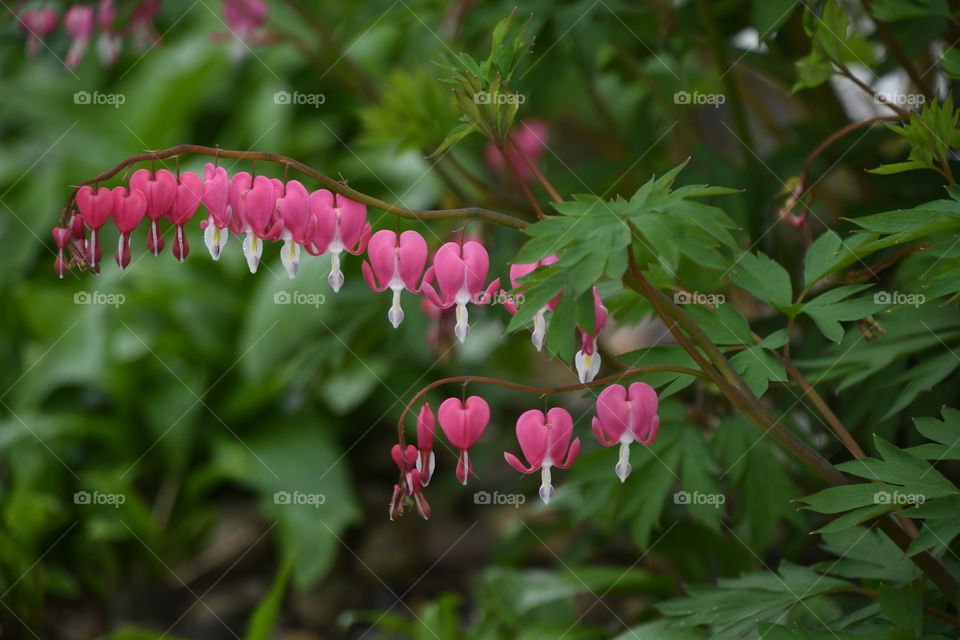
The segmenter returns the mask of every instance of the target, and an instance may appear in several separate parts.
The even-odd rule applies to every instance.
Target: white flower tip
[[[627,462],[618,462],[615,468],[616,475],[620,480],[623,484],[632,471],[631,465]]]
[[[540,486],[539,495],[540,499],[543,501],[544,505],[549,505],[551,499],[555,498],[556,492],[555,488],[551,485]]]
[[[394,329],[397,329],[404,320],[404,313],[402,309],[398,306],[393,306],[388,312],[387,316]]]
[[[328,282],[335,293],[338,293],[344,283],[344,277],[342,273],[338,270],[331,272],[328,277]]]

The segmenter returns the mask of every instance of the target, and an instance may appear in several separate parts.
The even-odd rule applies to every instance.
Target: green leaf
[[[923,587],[922,582],[916,582],[901,588],[897,588],[889,585],[880,585],[880,593],[879,600],[884,613],[891,622],[898,628],[912,631],[916,634],[922,633],[924,613],[923,608]]]
[[[753,25],[758,30],[760,40],[765,39],[778,29],[787,21],[799,2],[795,0],[753,0]]]
[[[732,304],[726,304],[721,296],[716,298],[717,304],[712,308],[695,304],[685,304],[685,311],[716,345],[730,345],[753,344],[753,339],[749,324]],[[680,293],[673,296],[678,303],[684,303],[687,299],[683,297],[690,294]]]
[[[776,356],[768,350],[756,344],[734,355],[730,360],[731,363],[747,384],[753,393],[759,397],[765,394],[771,381],[782,382],[787,381],[787,374],[784,366]]]
[[[547,343],[548,349],[564,361],[569,361],[573,355],[574,347],[574,333],[577,318],[576,303],[572,290],[567,289],[560,298],[555,310],[551,316],[548,328]]]
[[[768,256],[760,252],[756,254],[747,252],[741,256],[735,268],[733,280],[736,284],[745,289],[758,299],[779,308],[788,305],[792,302],[792,288],[789,275],[785,268]]]
[[[283,562],[266,597],[258,604],[252,615],[244,640],[269,640],[273,637],[277,624],[282,606],[284,596],[293,565],[293,558],[289,555]]]
[[[910,160],[910,161],[881,165],[875,168],[866,170],[867,172],[879,175],[892,175],[916,170],[930,168],[929,164],[916,160]]]

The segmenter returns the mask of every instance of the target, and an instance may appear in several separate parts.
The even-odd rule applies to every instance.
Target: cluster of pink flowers
[[[96,44],[99,55],[104,64],[112,65],[120,54],[124,36],[130,36],[141,49],[149,46],[160,37],[152,25],[160,9],[162,0],[141,0],[133,10],[127,25],[121,29],[117,23],[118,11],[113,0],[101,0],[95,4],[84,5],[76,4],[69,7],[63,15],[62,27],[72,42],[64,62],[70,68],[76,68],[82,61],[91,42],[98,33]],[[31,5],[18,16],[21,28],[27,35],[27,54],[33,56],[38,53],[44,41],[56,28],[60,18],[57,10],[53,5]]]
[[[488,403],[477,395],[464,399],[448,398],[439,407],[436,420],[428,402],[422,406],[417,421],[417,445],[408,444],[403,451],[399,444],[394,445],[391,453],[395,463],[404,475],[395,486],[389,507],[391,520],[402,515],[406,504],[414,504],[422,517],[429,518],[431,508],[422,493],[436,470],[434,448],[435,422],[439,422],[441,428],[451,445],[459,451],[456,472],[456,479],[465,485],[474,471],[468,452],[477,442],[490,422],[490,409]],[[620,453],[614,470],[617,476],[623,483],[630,474],[629,447],[634,442],[650,446],[659,431],[658,398],[654,389],[645,383],[638,382],[627,387],[617,384],[606,387],[598,396],[592,429],[601,445],[609,447],[620,443]],[[511,452],[504,452],[504,458],[511,467],[524,474],[541,473],[540,499],[547,505],[556,494],[551,475],[552,467],[566,469],[572,465],[580,450],[580,437],[573,438],[573,419],[567,410],[555,406],[547,411],[530,410],[523,413],[516,422],[516,436],[526,464]]]
[[[138,50],[147,49],[161,38],[153,25],[162,5],[162,0],[140,0],[129,15],[126,24],[118,24],[119,11],[114,0],[100,0],[94,4],[72,4],[63,15],[62,26],[72,43],[64,61],[69,68],[76,68],[82,61],[94,37],[101,61],[106,65],[113,65],[119,56],[125,38],[130,38]],[[236,59],[242,58],[248,43],[259,43],[266,39],[260,30],[268,15],[266,0],[225,0],[223,4],[223,16],[229,32],[228,37],[233,41],[232,56]],[[19,24],[27,37],[27,54],[32,57],[37,54],[48,36],[53,33],[60,21],[58,10],[53,4],[32,3],[18,15]]]

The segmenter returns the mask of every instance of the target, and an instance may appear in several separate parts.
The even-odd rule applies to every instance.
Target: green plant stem
[[[516,141],[511,134],[507,133],[507,140],[518,152],[525,164],[544,187],[550,195],[554,202],[563,202],[563,198],[542,173],[536,165],[528,156],[522,147]]]
[[[544,220],[546,216],[526,182],[520,174],[512,159],[508,154],[502,143],[497,143],[497,148],[503,158],[506,165],[514,180],[521,189],[527,199],[533,208],[539,220]]]
[[[70,209],[80,186],[89,185],[108,180],[127,167],[142,162],[177,157],[187,154],[203,155],[218,158],[271,162],[299,172],[315,180],[331,191],[372,207],[403,218],[423,221],[430,220],[440,220],[477,219],[518,229],[524,229],[529,223],[524,220],[499,212],[477,207],[431,210],[417,210],[390,203],[360,192],[296,160],[282,155],[266,152],[229,150],[197,145],[179,145],[167,149],[152,151],[127,158],[113,168],[79,184],[72,191],[60,217],[61,226],[66,226],[69,222]]]
[[[888,25],[875,17],[871,11],[871,0],[861,0],[861,4],[875,25],[878,34],[883,41],[888,51],[892,54],[927,100],[932,100],[935,96],[930,83],[927,78],[921,75],[912,61],[896,40]]]
[[[851,123],[839,129],[823,140],[807,157],[804,162],[800,180],[800,185],[802,190],[806,190],[813,163],[821,154],[838,140],[851,132],[864,127],[868,127],[880,122],[900,120],[900,116],[880,116],[861,121]]]
[[[691,345],[689,339],[680,341],[687,352],[699,362],[697,347],[704,350],[725,378],[718,381],[718,386],[733,406],[771,437],[782,447],[831,485],[836,486],[847,484],[847,478],[825,458],[777,420],[745,384],[717,347],[695,323],[673,302],[646,280],[634,259],[631,248],[629,267],[630,271],[637,284],[635,288],[651,301],[664,323],[671,328],[678,325],[688,332],[695,345]],[[958,583],[941,562],[925,551],[910,557],[916,566],[938,587],[951,604],[955,603],[958,595]],[[906,551],[914,539],[889,516],[885,515],[875,519],[876,524],[901,550]]]

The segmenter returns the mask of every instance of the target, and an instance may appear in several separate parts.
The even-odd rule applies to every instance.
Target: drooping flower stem
[[[530,158],[526,152],[511,134],[507,133],[506,139],[518,153],[524,163],[547,191],[554,202],[563,202],[564,200],[558,192]]]
[[[708,378],[701,372],[687,367],[667,365],[656,365],[645,367],[631,368],[617,374],[595,379],[591,382],[552,387],[537,387],[491,377],[471,376],[458,376],[445,378],[434,381],[422,388],[406,405],[398,421],[397,430],[398,442],[402,448],[406,446],[404,431],[404,423],[413,406],[419,403],[428,392],[440,386],[447,384],[459,383],[468,384],[472,383],[489,384],[540,395],[550,395],[577,391],[618,382],[624,379],[650,373],[663,372],[671,372],[684,374],[702,378]]]
[[[524,229],[530,223],[519,218],[500,212],[478,207],[470,207],[454,209],[424,210],[411,209],[381,200],[358,191],[297,160],[278,154],[266,152],[221,149],[198,145],[180,145],[170,148],[152,151],[127,158],[111,169],[78,184],[71,193],[60,217],[62,227],[69,222],[70,210],[79,187],[108,180],[129,166],[142,162],[158,160],[192,154],[219,158],[271,162],[299,172],[315,180],[331,191],[366,205],[403,218],[417,220],[453,220],[473,218],[517,229]]]

